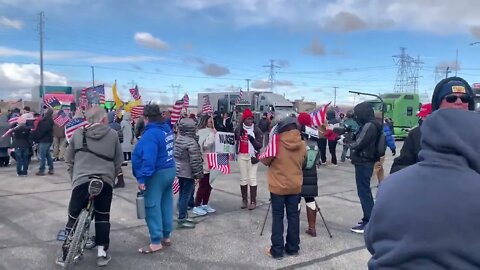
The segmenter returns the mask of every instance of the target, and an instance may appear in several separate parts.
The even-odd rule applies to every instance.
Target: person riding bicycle
[[[83,128],[76,130],[70,142],[65,154],[65,159],[71,179],[73,188],[68,210],[68,221],[66,225],[66,231],[70,232],[74,225],[76,220],[82,209],[86,207],[89,200],[89,190],[90,178],[94,176],[100,177],[104,183],[102,191],[94,199],[95,234],[96,232],[95,243],[98,249],[97,262],[97,266],[106,266],[111,259],[111,256],[105,252],[109,249],[110,217],[110,209],[111,205],[114,180],[121,168],[123,160],[123,154],[117,133],[108,126],[108,120],[107,115],[104,109],[100,107],[94,107],[87,112],[86,116],[89,124]],[[57,260],[57,264],[62,265],[64,257],[60,256]]]

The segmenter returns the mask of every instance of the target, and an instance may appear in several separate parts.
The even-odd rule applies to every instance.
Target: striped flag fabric
[[[243,97],[243,92],[241,88],[238,96],[233,107],[233,111],[237,110],[236,109],[236,106],[239,104]]]
[[[138,89],[138,88],[137,84],[134,88],[129,89],[131,95],[134,99],[135,100],[140,100],[141,98],[141,96]]]
[[[318,109],[311,113],[312,121],[313,125],[317,127],[322,126],[325,121],[326,117],[326,113],[331,102],[329,102],[322,107]]]
[[[66,124],[65,129],[65,133],[67,141],[71,141],[70,140],[76,130],[83,127],[87,125],[88,123],[85,119],[81,118],[76,118],[72,119]]]
[[[229,153],[207,153],[207,155],[208,165],[209,169],[221,171],[224,174],[230,174]]]
[[[207,115],[211,115],[213,113],[213,109],[210,103],[209,97],[208,95],[204,95],[203,98],[202,113]]]
[[[61,106],[61,104],[59,100],[54,96],[52,96],[44,100],[45,105],[50,108],[54,108],[58,106]]]
[[[14,127],[9,129],[0,137],[0,138],[4,138],[5,137],[10,136],[16,127]]]
[[[144,106],[142,105],[138,106],[136,106],[131,109],[131,116],[133,120],[137,119],[142,116],[143,116],[144,110]]]
[[[88,102],[86,94],[87,89],[82,89],[80,97],[79,102],[80,107],[87,108],[88,106]]]
[[[268,144],[264,149],[262,153],[259,155],[259,159],[263,159],[267,158],[276,157],[278,152],[278,150],[279,136],[277,127],[275,126],[272,130],[272,134]]]
[[[186,92],[183,98],[184,106],[185,111],[189,106],[189,97],[187,93]]]
[[[67,113],[62,110],[58,111],[57,115],[54,119],[54,123],[59,126],[61,127],[65,125],[69,120],[70,122],[70,118],[67,114]]]
[[[88,107],[89,105],[96,104],[105,104],[105,94],[104,85],[100,85],[98,86],[90,87],[82,90],[80,98],[80,106],[84,107]]]
[[[181,111],[183,107],[183,99],[181,100],[177,100],[172,109],[171,116],[171,124],[174,125],[180,118]]]
[[[178,177],[175,177],[173,184],[172,183],[173,194],[177,194],[180,190],[180,186]]]

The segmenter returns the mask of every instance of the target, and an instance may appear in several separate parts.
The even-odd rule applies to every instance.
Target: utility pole
[[[457,76],[458,72],[458,47],[456,50],[456,57],[455,72],[455,76]]]
[[[182,85],[172,85],[174,84],[170,85],[171,90],[172,89],[173,97],[174,101],[173,99],[174,104],[178,99],[179,93],[181,86]]]
[[[39,13],[39,29],[40,49],[40,91],[42,99],[43,100],[45,94],[44,83],[44,76],[43,57],[43,53],[44,47],[43,49],[44,33],[44,13],[43,11]],[[41,104],[43,103],[42,101]]]
[[[95,75],[94,66],[91,66],[92,74],[92,86],[95,87]]]
[[[249,88],[251,79],[245,79],[247,83],[247,92],[249,92]]]
[[[270,65],[265,65],[262,67],[266,67],[270,68],[269,80],[270,84],[270,88],[271,92],[274,92],[275,84],[275,68],[280,68],[280,66],[276,65],[275,66],[274,60],[270,60]]]
[[[450,68],[451,67],[447,67],[446,70],[446,74],[445,78],[448,78],[448,74],[451,73]]]
[[[334,107],[336,107],[337,92],[337,89],[340,87],[335,87],[337,86],[333,87],[334,89]]]

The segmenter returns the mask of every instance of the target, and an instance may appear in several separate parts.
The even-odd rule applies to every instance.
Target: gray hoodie
[[[480,145],[477,138],[480,133],[480,114],[456,109],[441,109],[429,116],[422,125],[421,150],[419,154],[420,162],[395,173],[383,181],[379,189],[371,218],[365,230],[365,239],[366,245],[372,256],[368,264],[369,269],[426,269],[430,270],[443,269],[480,269],[480,202],[479,198],[480,186]]]
[[[81,149],[83,145],[83,129],[78,129],[74,134],[66,151],[65,156],[66,161],[72,182],[73,188],[89,181],[88,177],[94,175],[100,175],[107,184],[113,186],[115,178],[120,171],[123,160],[123,153],[119,142],[117,133],[108,126],[103,124],[95,124],[87,126],[86,136],[88,148],[94,152],[113,159],[113,161],[108,161],[99,157],[94,154],[89,152],[79,151],[75,154],[75,150]]]

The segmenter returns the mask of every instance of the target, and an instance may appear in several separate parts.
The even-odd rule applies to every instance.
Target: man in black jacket
[[[50,151],[50,148],[53,142],[53,129],[54,123],[52,115],[53,115],[53,111],[50,107],[45,113],[42,119],[39,123],[37,128],[33,134],[36,142],[38,142],[38,149],[40,164],[39,171],[35,174],[38,176],[44,176],[45,174],[46,162],[49,168],[48,174],[53,176],[54,172],[53,162]]]
[[[450,77],[439,82],[435,88],[432,98],[432,112],[438,109],[443,109],[447,108],[468,110],[473,111],[475,110],[474,95],[473,91],[468,83],[463,79],[459,77]],[[405,140],[399,157],[395,159],[390,172],[392,174],[400,170],[416,163],[419,161],[418,154],[421,149],[420,145],[421,135],[420,125],[410,131],[409,135]]]
[[[375,162],[379,160],[376,143],[383,129],[380,124],[376,122],[373,109],[370,103],[364,102],[354,107],[354,114],[357,122],[360,126],[358,131],[355,135],[353,142],[347,142],[347,146],[351,149],[351,160],[355,167],[355,175],[358,195],[360,200],[363,212],[363,216],[362,221],[355,226],[351,228],[351,231],[357,233],[363,233],[364,227],[368,224],[374,204],[373,198],[370,186],[370,180],[372,176]]]

